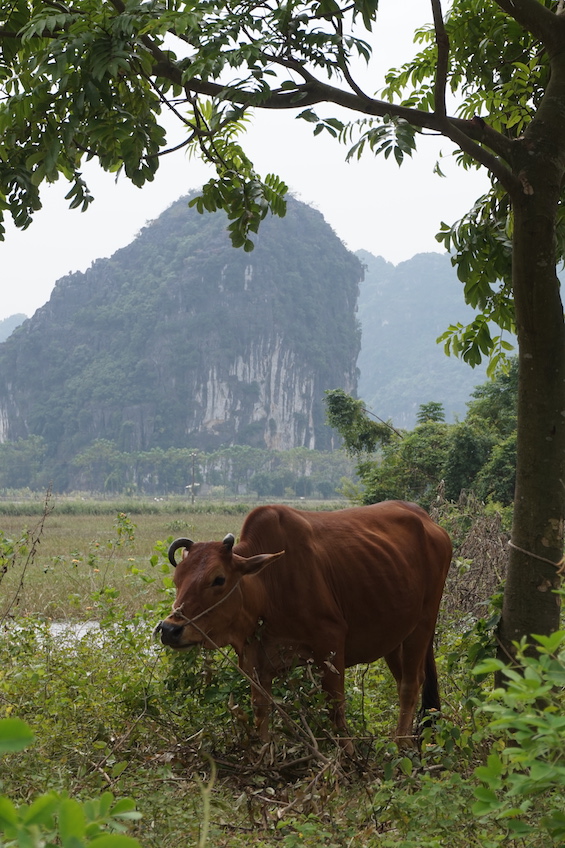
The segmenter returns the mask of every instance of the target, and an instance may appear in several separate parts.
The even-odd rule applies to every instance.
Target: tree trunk
[[[558,156],[554,158],[555,167],[548,167],[547,146],[543,155],[537,155],[535,140],[530,137],[522,143],[520,153],[524,167],[514,169],[523,184],[523,192],[513,199],[514,224],[513,239],[513,282],[519,350],[517,471],[512,538],[502,617],[499,628],[500,656],[506,660],[513,655],[512,643],[532,634],[548,634],[558,628],[560,616],[559,597],[553,592],[560,584],[559,565],[563,557],[565,500],[565,328],[559,281],[556,274],[556,250],[555,237],[562,168]]]

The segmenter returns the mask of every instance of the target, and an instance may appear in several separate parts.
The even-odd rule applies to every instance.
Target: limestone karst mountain
[[[319,212],[290,197],[286,218],[266,218],[250,255],[230,247],[224,213],[200,215],[183,198],[144,228],[132,243],[107,259],[98,260],[84,273],[75,273],[58,280],[49,302],[13,332],[0,347],[0,442],[38,435],[46,441],[48,462],[64,464],[96,439],[110,439],[123,451],[176,446],[212,450],[222,445],[243,444],[280,449],[302,446],[321,449],[330,447],[335,434],[325,425],[324,390],[339,387],[355,392],[360,335],[355,312],[362,270],[359,260],[347,250]]]

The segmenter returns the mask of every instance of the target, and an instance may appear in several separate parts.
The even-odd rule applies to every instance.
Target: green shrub
[[[494,740],[486,765],[476,768],[475,775],[482,783],[475,790],[474,814],[482,821],[492,820],[507,833],[530,840],[536,835],[543,842],[563,845],[565,838],[565,671],[565,631],[558,631],[548,636],[535,636],[538,655],[532,656],[525,642],[519,646],[516,666],[509,666],[496,659],[485,660],[476,667],[476,674],[495,673],[506,678],[505,685],[494,690],[480,708],[489,716],[488,730]]]
[[[38,796],[29,803],[17,804],[5,796],[0,796],[0,844],[22,848],[60,845],[64,848],[141,848],[139,841],[122,834],[127,823],[140,817],[131,798],[116,800],[111,792],[105,792],[93,799],[80,801],[70,797],[64,792],[50,791]],[[22,750],[33,743],[34,735],[26,723],[18,719],[2,719],[0,723],[0,755]]]

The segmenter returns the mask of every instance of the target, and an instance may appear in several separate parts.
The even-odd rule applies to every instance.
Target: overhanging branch
[[[154,76],[164,78],[184,88],[187,95],[203,95],[234,103],[240,106],[276,110],[299,109],[324,103],[337,105],[349,111],[376,117],[398,117],[418,129],[425,129],[440,134],[449,139],[477,162],[487,168],[509,193],[519,190],[519,184],[507,164],[510,158],[511,148],[509,139],[492,129],[481,119],[465,120],[447,116],[445,108],[445,92],[447,75],[448,43],[442,18],[440,0],[431,0],[438,41],[438,66],[436,74],[436,96],[439,100],[433,113],[384,101],[370,97],[354,85],[352,91],[347,91],[316,79],[302,64],[291,59],[270,59],[291,68],[302,76],[304,82],[297,84],[294,90],[273,90],[269,96],[259,98],[256,92],[195,78],[188,78],[154,39],[147,35],[141,36],[141,41],[155,61]],[[112,5],[120,13],[126,10],[123,0],[111,0]],[[528,5],[536,0],[508,0]]]

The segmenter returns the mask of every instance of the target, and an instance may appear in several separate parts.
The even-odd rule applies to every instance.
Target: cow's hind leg
[[[414,723],[417,705],[421,690],[426,677],[426,657],[428,653],[430,640],[429,633],[423,634],[417,630],[411,634],[399,647],[385,657],[387,663],[396,680],[399,699],[399,714],[397,726],[395,732],[395,739],[400,746],[409,747],[415,745]]]
[[[413,723],[419,689],[416,689],[416,699],[412,707],[411,688],[404,670],[403,661],[403,648],[402,644],[384,657],[387,664],[395,680],[396,684],[400,707],[399,717],[394,735],[395,741],[402,747],[412,747],[415,743],[415,737],[413,733]]]
[[[387,664],[396,681],[398,693],[400,694],[400,685],[402,678],[402,644],[384,657]]]

